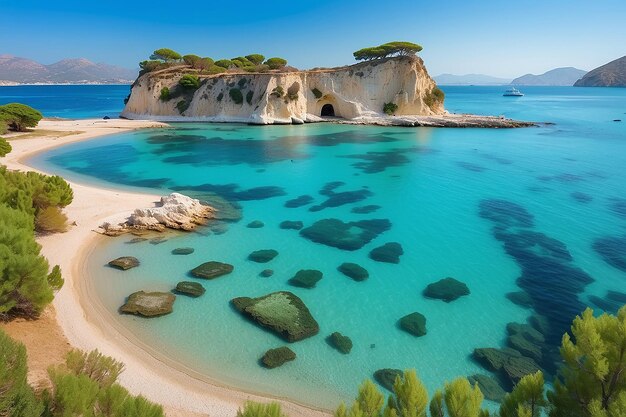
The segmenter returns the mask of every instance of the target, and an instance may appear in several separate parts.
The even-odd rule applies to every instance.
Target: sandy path
[[[68,348],[67,341],[74,347],[86,350],[96,349],[125,363],[126,369],[119,381],[132,392],[146,397],[165,406],[169,416],[188,416],[203,415],[233,417],[240,406],[247,400],[268,401],[267,398],[227,388],[191,375],[189,371],[149,352],[128,335],[108,321],[82,280],[86,273],[85,261],[100,239],[106,239],[92,231],[106,220],[121,219],[137,208],[153,206],[160,196],[109,190],[71,183],[74,193],[74,202],[65,209],[69,219],[77,223],[67,233],[42,236],[37,239],[51,265],[60,264],[66,283],[55,297],[54,308],[46,311],[43,321],[17,322],[2,326],[12,335],[26,344],[29,352],[29,362],[32,367],[30,379],[37,382],[45,376],[45,369],[62,358]],[[34,154],[69,143],[97,138],[103,135],[163,125],[152,121],[115,120],[84,120],[72,121],[43,120],[38,126],[44,136],[29,135],[29,138],[10,140],[14,150],[0,161],[11,169],[34,170],[22,162]],[[328,413],[281,400],[285,411],[292,416],[327,416]],[[77,132],[69,135],[57,134],[53,132]],[[61,331],[53,325],[55,316]],[[52,348],[48,355],[42,345]]]

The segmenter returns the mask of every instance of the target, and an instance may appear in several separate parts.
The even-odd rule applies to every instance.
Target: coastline
[[[125,363],[125,370],[120,377],[120,382],[134,394],[141,394],[153,401],[163,405],[168,416],[187,416],[201,413],[216,416],[233,417],[246,400],[261,401],[275,400],[281,403],[285,412],[292,415],[317,417],[328,416],[328,412],[311,408],[288,401],[250,393],[222,386],[218,383],[199,376],[171,360],[166,359],[143,346],[113,323],[107,320],[90,294],[86,281],[79,278],[86,273],[85,262],[103,237],[92,231],[105,221],[125,217],[136,208],[149,207],[159,200],[161,196],[93,187],[70,182],[74,193],[74,201],[64,210],[70,220],[77,223],[67,233],[41,236],[36,239],[42,246],[42,253],[52,265],[60,264],[64,275],[66,285],[57,293],[53,303],[56,320],[72,347],[87,350],[96,349]],[[20,139],[16,136],[10,137],[13,151],[0,161],[10,169],[39,171],[28,166],[26,159],[40,153],[63,145],[142,128],[155,128],[168,126],[154,121],[108,120],[92,120],[43,120],[37,129],[61,132],[81,132],[74,134],[57,136],[51,135]]]

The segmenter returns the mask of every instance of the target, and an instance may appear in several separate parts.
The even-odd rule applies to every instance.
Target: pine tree
[[[527,375],[520,380],[511,393],[506,395],[500,407],[499,412],[499,417],[539,417],[543,415],[543,411],[547,403],[544,393],[544,378],[541,371],[537,371],[535,374]]]
[[[626,415],[626,305],[614,316],[605,313],[595,318],[592,309],[586,309],[581,316],[576,317],[571,328],[571,337],[567,332],[563,337],[560,351],[564,362],[554,385],[554,391],[547,394],[551,404],[550,417],[621,417]]]

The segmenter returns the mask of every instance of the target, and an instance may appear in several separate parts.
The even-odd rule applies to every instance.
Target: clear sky
[[[485,0],[412,0],[306,1],[302,0],[228,1],[202,0],[163,1],[153,0],[0,0],[0,53],[31,58],[46,64],[65,58],[83,57],[94,61],[134,68],[155,49],[163,47],[214,58],[225,58],[259,52],[267,56],[282,56],[298,68],[351,64],[353,50],[394,40],[405,40],[420,43],[424,48],[421,54],[431,74],[450,73],[458,74],[479,73],[512,78],[527,73],[541,73],[556,67],[571,66],[589,70],[626,54],[626,0]]]

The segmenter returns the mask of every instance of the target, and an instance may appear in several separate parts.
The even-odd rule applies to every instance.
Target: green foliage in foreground
[[[0,416],[21,417],[67,417],[71,416],[98,417],[164,417],[162,406],[150,402],[141,396],[134,396],[116,382],[123,368],[121,363],[96,351],[88,353],[74,350],[68,353],[65,365],[53,367],[49,371],[52,387],[37,393],[27,382],[27,372],[26,349],[22,344],[14,341],[0,330]]]
[[[0,119],[0,134],[4,134],[8,132],[8,126],[6,122],[4,120]]]
[[[19,103],[10,103],[5,105],[0,106],[0,120],[10,129],[16,131],[24,131],[28,128],[36,127],[38,123],[43,117],[41,113],[29,106]]]
[[[0,137],[0,157],[4,157],[5,156],[12,151],[12,148],[10,144],[6,139]]]
[[[395,41],[372,47],[364,48],[354,52],[353,54],[356,60],[370,60],[390,57],[393,56],[409,56],[414,55],[422,50],[422,46],[414,43],[402,41]]]
[[[22,417],[37,416],[41,415],[44,409],[41,401],[37,399],[33,390],[27,383],[27,360],[25,347],[20,343],[15,342],[2,331],[0,329],[0,416]]]
[[[59,210],[72,202],[73,196],[72,190],[62,178],[55,176],[47,176],[33,172],[26,173],[10,171],[0,165],[0,318],[7,318],[17,315],[28,317],[36,317],[53,298],[53,291],[60,288],[63,282],[58,266],[49,273],[50,268],[46,259],[40,255],[40,247],[33,238],[36,225],[43,231],[52,231],[66,227],[66,218]]]
[[[562,341],[561,352],[563,363],[554,382],[554,389],[545,393],[544,378],[541,371],[525,376],[504,399],[496,416],[503,417],[540,417],[546,415],[550,417],[626,417],[626,305],[615,316],[605,313],[595,318],[591,309],[576,317],[571,328],[572,335],[565,334]],[[360,388],[356,400],[349,408],[342,404],[335,412],[336,417],[487,417],[491,414],[482,408],[483,395],[477,385],[472,387],[466,378],[459,378],[445,385],[444,389],[436,391],[429,403],[426,389],[413,370],[409,370],[395,380],[392,394],[385,402],[385,397],[371,381],[366,380]]]
[[[236,416],[239,417],[287,417],[282,411],[280,404],[274,402],[265,404],[263,403],[258,403],[249,401],[245,404],[243,409],[238,409]]]
[[[161,90],[159,98],[162,101],[166,101],[170,100],[171,97],[169,88],[167,87],[163,87]]]
[[[398,105],[392,102],[388,102],[390,103],[384,103],[383,110],[384,113],[388,115],[392,115],[397,111],[398,107]]]

